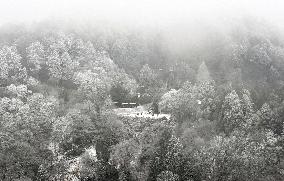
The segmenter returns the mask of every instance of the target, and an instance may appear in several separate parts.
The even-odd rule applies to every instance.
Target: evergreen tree
[[[208,82],[212,81],[212,79],[209,72],[205,62],[203,61],[199,67],[198,69],[196,79],[197,77],[197,82]]]

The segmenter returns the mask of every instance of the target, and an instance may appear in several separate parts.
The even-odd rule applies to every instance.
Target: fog
[[[165,26],[178,23],[182,23],[186,24],[193,21],[197,22],[205,20],[210,22],[214,22],[222,20],[232,21],[236,18],[240,18],[250,16],[273,22],[279,26],[283,26],[284,18],[284,11],[283,13],[284,2],[280,0],[252,0],[248,1],[244,0],[205,0],[199,1],[195,0],[177,0],[173,1],[167,0],[157,0],[153,1],[149,0],[122,0],[120,1],[114,0],[43,0],[0,0],[0,24],[11,23],[30,23],[37,22],[48,19],[61,19],[73,21],[75,20],[82,21],[105,20],[121,24],[136,25],[144,25]]]

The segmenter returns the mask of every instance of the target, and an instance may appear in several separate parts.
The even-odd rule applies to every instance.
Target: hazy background
[[[284,2],[280,0],[208,0],[195,1],[191,0],[116,0],[32,0],[0,0],[0,24],[9,23],[32,23],[47,19],[61,19],[74,21],[75,20],[93,20],[98,19],[133,25],[167,25],[180,22],[184,23],[191,21],[207,20],[213,22],[221,20],[234,20],[234,18],[241,18],[244,16],[251,16],[270,21],[282,27],[284,23]]]

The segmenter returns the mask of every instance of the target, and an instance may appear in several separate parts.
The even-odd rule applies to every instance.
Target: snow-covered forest
[[[106,21],[101,22],[83,21],[45,20],[30,24],[3,24],[0,28],[0,181],[7,181],[75,181],[79,180],[86,181],[284,181],[284,30],[274,24],[252,17],[244,17],[232,21],[222,21],[215,23],[204,21],[197,23],[172,24],[166,28],[151,26],[147,27],[120,25]]]

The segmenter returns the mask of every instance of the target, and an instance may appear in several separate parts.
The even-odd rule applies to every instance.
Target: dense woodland
[[[113,26],[107,23],[51,22],[47,21],[31,25],[3,25],[0,31],[0,180],[48,180],[149,181],[282,181],[284,177],[284,123],[284,32],[268,23],[251,19],[243,19],[230,24],[219,24],[201,23],[195,26],[156,28]],[[112,102],[136,102],[140,105],[158,104],[160,112],[170,114],[170,119],[163,118],[159,119],[127,117],[115,114],[113,110],[117,106]]]

